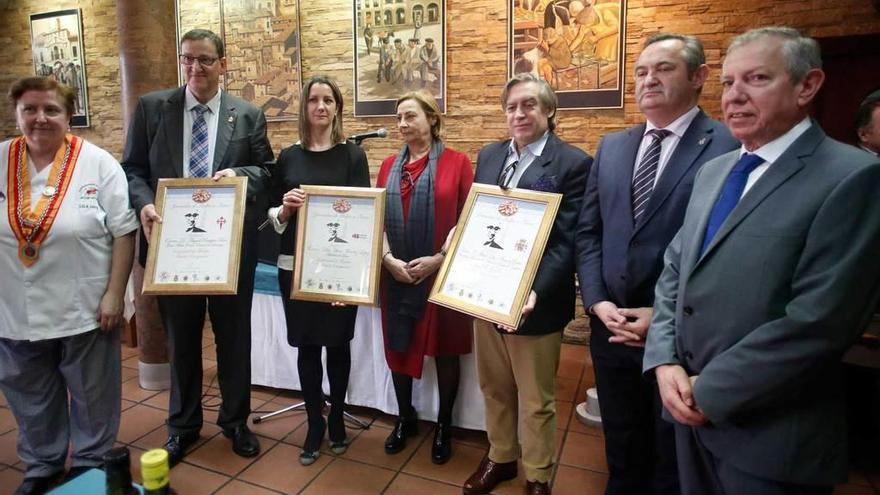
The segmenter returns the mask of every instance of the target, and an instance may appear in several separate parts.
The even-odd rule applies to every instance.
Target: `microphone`
[[[370,132],[359,134],[352,136],[348,137],[347,140],[355,142],[356,144],[360,144],[363,140],[371,138],[384,138],[388,136],[388,131],[384,128],[380,128],[380,129]]]

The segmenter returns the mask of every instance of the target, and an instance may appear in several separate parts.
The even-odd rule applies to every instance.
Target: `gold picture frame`
[[[248,177],[227,177],[217,180],[205,178],[159,179],[155,199],[157,213],[162,217],[162,223],[155,223],[151,233],[144,274],[143,293],[155,295],[232,295],[237,293],[237,288]]]
[[[336,186],[318,186],[302,185],[307,197],[297,213],[297,231],[291,299],[326,303],[337,302],[356,305],[378,305],[379,295],[378,289],[381,266],[381,251],[383,243],[385,189]]]
[[[473,184],[458,222],[447,254],[436,278],[429,297],[430,302],[491,322],[515,328],[520,324],[522,310],[530,291],[561,201],[562,194],[541,192],[523,189],[503,189],[495,185]]]

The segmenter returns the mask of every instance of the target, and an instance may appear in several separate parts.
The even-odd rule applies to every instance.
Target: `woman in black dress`
[[[344,403],[350,372],[350,341],[353,337],[357,307],[336,303],[332,304],[290,300],[296,227],[296,214],[305,197],[301,184],[370,187],[368,163],[365,153],[356,145],[345,142],[342,127],[343,100],[337,84],[327,77],[316,76],[304,85],[299,124],[300,142],[281,151],[273,178],[273,204],[281,205],[269,211],[276,229],[282,236],[278,267],[279,281],[283,297],[289,344],[298,348],[298,370],[308,418],[308,431],[299,460],[302,465],[310,465],[317,460],[325,429],[329,430],[330,448],[336,454],[344,453],[348,444],[343,419]],[[326,423],[322,415],[324,401],[322,388],[323,372],[321,360],[322,346],[327,350],[327,371],[330,387],[330,410]]]

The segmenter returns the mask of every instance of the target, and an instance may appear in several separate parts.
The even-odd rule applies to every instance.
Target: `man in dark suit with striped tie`
[[[227,71],[223,40],[210,30],[193,29],[182,36],[179,59],[186,81],[186,86],[149,93],[140,97],[130,125],[121,164],[128,178],[130,202],[139,213],[142,229],[139,262],[145,264],[148,239],[154,223],[161,221],[154,204],[157,185],[159,178],[247,176],[248,182],[238,277],[237,294],[221,296],[159,296],[158,303],[163,324],[168,334],[171,363],[171,390],[169,402],[168,438],[165,444],[172,465],[181,461],[187,449],[198,440],[203,423],[202,404],[202,333],[206,308],[210,317],[216,345],[217,373],[222,399],[217,421],[225,436],[231,439],[233,451],[242,457],[255,457],[260,451],[258,439],[246,426],[250,410],[250,385],[251,305],[257,256],[257,227],[267,208],[265,190],[269,177],[266,163],[274,158],[266,133],[266,120],[262,111],[249,103],[220,90],[219,79]]]
[[[739,146],[724,126],[705,115],[696,104],[708,72],[701,42],[696,37],[660,33],[648,39],[635,65],[636,99],[648,122],[602,138],[588,181],[577,231],[578,273],[583,301],[591,320],[591,349],[602,413],[609,477],[606,494],[678,494],[672,425],[661,420],[659,396],[655,384],[643,378],[641,371],[643,348],[651,316],[655,283],[662,269],[662,253],[682,223],[695,173],[704,163]]]

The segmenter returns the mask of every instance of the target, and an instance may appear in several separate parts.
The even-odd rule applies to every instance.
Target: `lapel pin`
[[[698,143],[700,146],[704,145],[707,140],[707,138],[703,137],[703,139],[702,137]]]
[[[229,123],[233,123],[234,121],[234,117],[229,115],[228,120]]]

